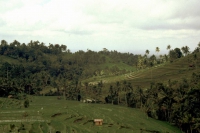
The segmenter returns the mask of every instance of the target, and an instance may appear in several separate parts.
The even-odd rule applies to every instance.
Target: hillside
[[[37,41],[31,41],[27,44],[22,44],[16,40],[9,44],[3,39],[0,46],[0,59],[1,57],[0,66],[0,96],[7,96],[11,94],[15,95],[22,92],[24,93],[41,95],[56,95],[61,94],[64,88],[71,86],[76,89],[72,89],[71,92],[78,92],[81,86],[79,85],[82,80],[95,76],[110,76],[117,75],[125,73],[129,71],[134,71],[135,69],[134,65],[137,61],[137,55],[126,53],[121,53],[116,51],[112,51],[104,50],[97,52],[89,50],[85,52],[80,50],[80,51],[73,53],[64,45],[54,44],[49,44],[49,46],[45,46],[44,43]],[[55,89],[59,91],[52,94],[51,89]],[[46,87],[51,88],[48,90],[43,91]],[[73,100],[73,97],[69,98]]]
[[[173,133],[178,133],[180,132],[177,128],[170,125],[166,122],[155,120],[146,116],[140,109],[136,109],[112,105],[106,104],[98,104],[84,103],[75,101],[57,100],[57,97],[41,97],[31,96],[30,98],[31,100],[29,108],[20,108],[20,104],[21,100],[7,99],[0,99],[1,103],[0,124],[1,125],[0,132],[8,132],[10,129],[13,133],[18,130],[22,133],[32,132],[43,133],[61,131],[59,132],[76,133],[92,133],[96,132],[103,133],[114,133],[112,132],[122,133],[126,132],[127,133],[142,133],[140,132],[147,133],[153,132],[160,133],[164,133],[168,132]],[[94,126],[93,120],[97,118],[103,119],[103,126]],[[14,125],[12,129],[10,125]]]
[[[86,81],[92,84],[94,84],[100,81],[101,80],[105,82],[106,83],[114,83],[118,81],[122,81],[126,80],[132,83],[133,86],[137,86],[146,87],[150,85],[150,83],[155,81],[158,82],[167,82],[170,80],[182,80],[183,78],[190,79],[192,73],[196,73],[200,72],[200,53],[197,53],[197,58],[195,62],[193,58],[194,55],[193,54],[189,55],[186,57],[184,57],[177,59],[170,63],[171,62],[167,62],[162,64],[155,65],[154,67],[151,67],[139,70],[134,70],[133,72],[125,73],[127,74],[122,74],[111,76],[99,76],[93,77],[89,79],[85,80]],[[195,67],[190,67],[191,64],[195,64],[197,66]]]

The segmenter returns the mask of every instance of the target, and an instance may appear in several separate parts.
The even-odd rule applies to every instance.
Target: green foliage
[[[194,119],[195,119],[200,117],[199,111],[200,99],[199,101],[200,90],[199,86],[195,86],[195,88],[193,82],[190,82],[185,79],[183,79],[182,83],[178,84],[170,85],[169,87],[163,86],[161,88],[162,91],[158,93],[161,94],[165,97],[163,97],[161,96],[157,98],[159,102],[158,101],[159,111],[160,109],[159,119],[167,120],[168,121],[174,123],[178,126],[183,130],[189,132],[187,131],[195,130],[191,128],[195,125]],[[164,114],[165,114],[163,111],[165,110],[166,113],[166,115],[161,115]],[[190,86],[194,86],[191,88],[188,86]],[[190,80],[193,81],[193,78]]]
[[[178,48],[173,49],[175,50],[170,50],[169,52],[170,60],[173,61],[174,60],[182,57],[182,53],[180,49]]]
[[[111,84],[109,88],[108,95],[105,99],[107,103],[117,103],[118,97],[120,97],[120,102],[131,107],[136,108],[140,108],[146,110],[147,115],[152,118],[161,120],[166,121],[179,127],[182,131],[189,132],[199,132],[199,123],[198,118],[200,118],[200,98],[199,100],[200,92],[200,73],[192,73],[190,80],[184,78],[179,81],[174,81],[170,80],[166,83],[158,82],[152,82],[148,89],[142,89],[139,85],[135,90],[129,82],[125,81],[121,82],[116,82],[118,87],[121,83],[123,89],[117,92],[114,84]],[[120,93],[118,92],[125,94],[123,95],[116,95]]]
[[[11,133],[15,128],[15,125],[14,124],[10,124],[10,129]]]
[[[60,77],[65,78],[69,84],[75,85],[77,80],[78,82],[82,79],[94,76],[103,76],[116,75],[124,73],[128,71],[134,70],[133,65],[136,64],[137,60],[136,56],[132,54],[126,53],[120,53],[116,51],[111,51],[105,50],[97,52],[89,50],[86,52],[80,50],[80,51],[73,53],[70,52],[65,45],[54,44],[49,44],[49,46],[45,46],[44,43],[37,41],[31,41],[27,44],[22,44],[15,40],[9,44],[3,39],[0,46],[0,56],[3,58],[0,63],[0,80],[3,84],[0,85],[0,96],[6,96],[13,92],[12,95],[16,95],[23,92],[29,94],[33,94],[40,95],[40,93],[46,86],[50,86],[58,89],[64,87],[62,82],[63,81],[57,78]],[[59,93],[49,93],[49,95],[56,95]]]
[[[25,125],[22,123],[21,123],[19,128],[19,132],[21,130],[25,130]]]
[[[29,100],[27,98],[24,102],[24,107],[27,108],[29,107]]]

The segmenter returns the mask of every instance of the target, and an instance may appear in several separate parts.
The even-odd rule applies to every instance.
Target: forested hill
[[[77,52],[73,53],[68,49],[66,45],[50,44],[47,47],[44,43],[37,41],[31,41],[27,44],[21,43],[16,40],[9,44],[3,39],[0,46],[0,86],[1,96],[19,92],[19,91],[23,91],[32,94],[36,94],[40,91],[46,86],[50,86],[54,88],[62,88],[64,84],[73,85],[76,89],[80,80],[96,75],[102,75],[106,73],[112,74],[116,72],[123,72],[123,73],[134,70],[134,68],[137,63],[137,56],[129,53],[122,53],[115,51],[109,51],[105,48],[101,51],[97,52],[90,50],[86,52],[81,50]]]

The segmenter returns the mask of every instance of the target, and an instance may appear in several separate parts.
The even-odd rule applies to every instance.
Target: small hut
[[[103,121],[103,119],[94,119],[94,121],[95,125],[100,126],[98,125],[102,125]]]

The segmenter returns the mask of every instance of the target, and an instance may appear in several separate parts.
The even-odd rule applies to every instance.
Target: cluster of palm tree
[[[168,61],[169,56],[165,54],[166,55],[160,55],[159,57],[158,53],[160,52],[160,48],[158,47],[156,47],[157,56],[157,58],[154,54],[149,57],[150,51],[148,49],[145,51],[145,55],[144,56],[140,55],[138,55],[137,68],[139,69],[143,69],[149,67],[155,66],[156,64],[160,64],[165,62]]]
[[[200,78],[200,74],[193,73],[191,80],[184,79],[180,82],[176,81],[171,81],[169,80],[168,84],[159,83],[155,83],[151,85],[151,86],[144,95],[145,99],[146,99],[145,106],[151,117],[158,119],[167,121],[176,125],[183,131],[192,133],[193,132],[200,132],[200,107],[200,97],[199,99],[200,93],[200,83],[199,85]]]
[[[169,53],[167,54],[162,55],[158,55],[160,51],[160,48],[158,47],[157,46],[155,50],[157,54],[157,58],[154,54],[149,57],[148,54],[149,56],[150,51],[148,49],[145,51],[145,55],[144,56],[140,55],[138,55],[137,67],[138,69],[142,69],[147,67],[151,67],[157,64],[165,63],[165,62],[169,61],[174,62],[172,61],[178,58],[181,58],[183,55],[183,53],[186,57],[190,52],[190,48],[187,46],[185,46],[180,49],[179,48],[171,49],[171,45],[170,44],[167,46],[167,50],[169,50]],[[196,47],[195,51],[199,52],[200,44],[199,42],[197,49]]]
[[[189,52],[190,48],[187,46],[183,46],[181,49],[182,51],[185,55],[186,57],[188,55],[190,51]]]
[[[140,108],[147,113],[148,117],[150,117],[161,120],[166,121],[177,126],[183,131],[189,133],[195,133],[200,132],[200,77],[200,73],[192,73],[190,80],[184,78],[180,81],[172,81],[170,80],[166,83],[160,83],[152,82],[148,89],[144,89],[139,86],[133,87],[130,82],[125,81],[121,82],[118,81],[114,84],[110,84],[108,95],[105,99],[106,102],[118,105],[124,105],[130,107],[136,108]]]
[[[22,44],[16,40],[15,40],[9,44],[4,40],[2,40],[0,46],[0,55],[10,56],[11,57],[17,59],[21,58],[22,60],[23,58],[27,60],[32,61],[36,60],[42,56],[42,54],[46,53],[49,54],[59,54],[67,50],[67,46],[62,44],[62,45],[57,44],[53,45],[54,44],[49,44],[49,46],[44,46],[46,45],[42,42],[37,41],[33,41],[31,40],[28,44],[22,43]]]
[[[101,101],[102,103],[102,90],[104,86],[102,79],[101,81],[97,82],[99,83],[93,84],[92,85],[87,82],[87,81],[83,83],[85,87],[86,88],[82,89],[82,93],[83,97],[87,98],[91,98],[96,102],[94,103],[99,102]]]
[[[76,82],[74,81],[78,81],[78,75],[74,73],[73,72],[74,68],[73,68],[67,72],[66,70],[61,73],[57,76],[53,76],[49,71],[45,71],[43,70],[33,73],[30,71],[29,67],[21,65],[14,64],[10,64],[6,62],[7,63],[3,63],[0,67],[0,96],[6,96],[11,95],[11,94],[16,96],[21,94],[23,93],[40,95],[42,90],[49,86],[52,88],[58,88],[58,90],[62,91],[66,90],[67,86],[68,88],[72,88],[74,89],[69,92],[71,92],[77,89]],[[50,94],[50,93],[46,95],[48,95],[56,95],[52,93]],[[74,87],[69,87],[69,85],[73,86]],[[67,94],[67,92],[64,93]]]
[[[133,87],[131,83],[126,81],[125,79],[123,82],[121,82],[117,81],[114,85],[112,83],[109,87],[108,95],[109,96],[105,97],[106,101],[106,103],[110,103],[120,105],[132,106],[129,104],[131,104],[130,99],[132,98],[131,93],[132,91],[133,93]]]

